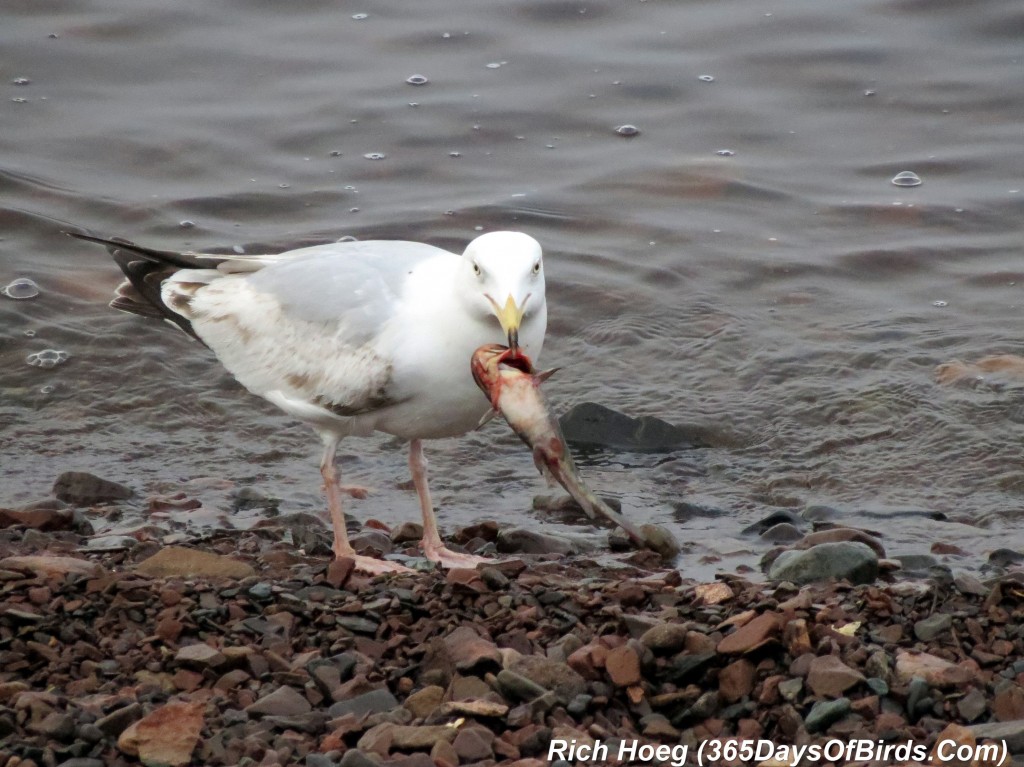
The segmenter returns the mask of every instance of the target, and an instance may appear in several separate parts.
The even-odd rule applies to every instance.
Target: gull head
[[[465,275],[469,294],[477,313],[496,317],[513,355],[519,354],[519,333],[524,320],[544,309],[545,297],[545,285],[541,246],[535,239],[524,233],[501,231],[480,235],[468,245],[463,256]]]

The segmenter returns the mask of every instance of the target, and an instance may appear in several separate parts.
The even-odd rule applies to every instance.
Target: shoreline
[[[1024,586],[1019,570],[989,581],[874,578],[860,586],[841,581],[796,586],[790,582],[755,582],[738,574],[700,583],[674,571],[641,554],[619,555],[615,568],[582,555],[518,553],[484,568],[370,578],[323,554],[303,555],[282,526],[212,536],[196,548],[143,541],[131,550],[83,552],[84,536],[70,529],[44,530],[21,524],[0,531],[0,767],[82,766],[139,764],[353,765],[557,765],[595,763],[578,750],[567,760],[547,760],[551,743],[686,747],[685,764],[696,764],[700,748],[718,748],[720,764],[759,763],[740,758],[742,744],[809,749],[831,743],[910,743],[912,759],[946,741],[967,749],[999,742],[1010,753],[1024,753]],[[459,532],[454,541],[490,535],[496,524]],[[765,767],[786,763],[772,751]]]

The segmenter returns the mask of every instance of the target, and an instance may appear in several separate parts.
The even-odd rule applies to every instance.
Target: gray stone
[[[371,758],[364,752],[356,747],[345,751],[341,759],[338,763],[338,767],[379,767],[379,763]]]
[[[778,688],[779,692],[783,699],[789,702],[793,702],[796,700],[803,688],[803,681],[799,676],[779,683]]]
[[[931,568],[940,564],[938,558],[930,554],[903,554],[892,557],[899,562],[902,567],[902,573],[907,574],[915,573],[927,575]]]
[[[941,613],[936,613],[926,618],[915,622],[914,627],[914,633],[918,640],[927,642],[932,640],[951,629],[952,625],[952,615]]]
[[[784,522],[773,525],[763,532],[760,536],[763,540],[774,543],[791,543],[801,539],[804,534],[794,525],[788,522]]]
[[[575,696],[569,703],[566,709],[568,713],[578,718],[585,714],[594,696],[583,693]]]
[[[525,676],[506,669],[499,672],[496,678],[496,683],[503,696],[512,700],[529,701],[546,693],[548,690]]]
[[[888,695],[890,689],[888,684],[884,679],[877,677],[871,677],[866,679],[866,684],[872,692],[881,697]]]
[[[55,496],[62,501],[77,505],[89,505],[127,499],[134,495],[134,491],[125,485],[109,480],[104,479],[87,472],[68,471],[59,475],[55,482],[53,490]]]
[[[847,580],[854,584],[872,583],[878,575],[878,556],[871,548],[860,542],[822,543],[805,550],[792,550],[781,553],[770,566],[768,576],[770,580],[789,581],[801,585],[834,578]]]
[[[549,554],[567,554],[573,551],[573,544],[566,539],[519,528],[514,528],[500,531],[496,544],[498,551],[504,553]]]
[[[957,711],[965,721],[972,722],[981,717],[987,709],[987,700],[985,694],[976,688],[972,688],[970,692],[956,703]]]
[[[121,734],[130,724],[143,716],[143,706],[138,703],[132,703],[105,715],[94,723],[107,737],[115,738]]]
[[[690,629],[689,624],[681,623],[661,623],[650,628],[640,636],[639,641],[643,646],[656,653],[666,653],[675,652],[683,648],[685,644],[686,636]]]
[[[586,402],[576,405],[559,419],[560,427],[567,442],[584,446],[648,452],[662,452],[708,446],[705,430],[695,426],[678,427],[653,416],[634,418],[596,403]]]
[[[539,656],[524,656],[511,665],[510,670],[524,676],[548,690],[554,691],[560,701],[564,706],[577,695],[586,692],[587,684],[583,677],[565,663],[561,663]]]
[[[310,712],[312,707],[306,698],[292,687],[285,685],[264,696],[245,708],[246,712],[251,715],[259,716],[292,717],[302,715]]]
[[[844,717],[851,709],[851,700],[844,697],[829,701],[818,701],[807,715],[804,724],[809,733],[821,732],[825,730],[831,725]]]
[[[968,728],[975,737],[979,740],[983,739],[987,740],[1004,741],[1009,752],[1016,754],[1024,752],[1024,720],[1013,720],[1004,722],[993,722],[969,726]]]
[[[364,715],[389,711],[401,704],[387,688],[380,688],[349,699],[337,702],[330,706],[328,713],[332,719],[351,713],[360,717]]]
[[[74,757],[58,764],[57,767],[104,767],[104,763],[102,760],[85,757]]]

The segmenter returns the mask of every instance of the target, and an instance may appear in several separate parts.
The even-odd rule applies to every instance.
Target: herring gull
[[[334,457],[342,438],[382,432],[410,441],[409,465],[423,515],[422,549],[427,558],[445,567],[472,567],[484,559],[448,549],[441,541],[429,493],[422,440],[457,436],[475,428],[490,409],[473,380],[469,364],[474,350],[485,344],[503,342],[535,358],[540,354],[546,327],[545,284],[541,248],[534,238],[519,232],[490,232],[471,241],[461,256],[427,244],[402,241],[351,241],[302,248],[272,255],[241,256],[155,250],[125,241],[74,234],[78,238],[106,245],[127,278],[110,306],[141,315],[169,320],[206,345],[245,388],[313,427],[324,443],[320,466],[334,531],[333,554],[354,559],[358,569],[372,573],[407,570],[397,563],[356,554],[348,540],[342,508],[343,487]]]

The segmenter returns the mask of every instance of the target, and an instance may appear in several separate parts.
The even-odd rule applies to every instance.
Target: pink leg
[[[412,478],[420,500],[424,531],[421,543],[424,554],[428,559],[448,568],[474,568],[479,564],[494,561],[486,558],[452,551],[445,546],[440,538],[430,496],[427,478],[427,462],[423,455],[421,439],[413,439],[410,444],[409,463]]]
[[[336,558],[348,557],[354,559],[356,569],[373,574],[400,572],[410,573],[414,571],[399,564],[356,554],[349,542],[342,507],[342,496],[345,491],[340,484],[337,470],[334,463],[335,454],[340,440],[335,434],[322,434],[324,449],[320,467],[322,475],[334,532],[333,550]]]

